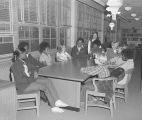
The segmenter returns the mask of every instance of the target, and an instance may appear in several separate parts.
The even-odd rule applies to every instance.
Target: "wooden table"
[[[39,76],[45,77],[52,78],[53,83],[55,87],[56,88],[60,98],[64,101],[71,106],[76,108],[76,111],[79,111],[80,109],[80,97],[81,83],[87,79],[88,79],[89,76],[86,74],[82,74],[80,71],[81,67],[86,67],[88,64],[87,59],[74,59],[76,60],[72,60],[65,62],[58,62],[50,66],[41,68],[39,71]]]

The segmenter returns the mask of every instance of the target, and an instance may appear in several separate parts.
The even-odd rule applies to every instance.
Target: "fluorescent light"
[[[130,11],[131,9],[132,8],[128,6],[126,7],[125,8],[126,11]]]
[[[122,13],[119,11],[116,13],[119,15]]]
[[[136,17],[136,14],[134,13],[131,14],[132,17]]]
[[[115,25],[112,21],[110,24],[109,22],[109,27],[110,27],[112,31]]]
[[[111,17],[111,14],[107,14],[107,17]]]
[[[139,18],[135,18],[136,21],[137,19],[137,21],[141,19]]]

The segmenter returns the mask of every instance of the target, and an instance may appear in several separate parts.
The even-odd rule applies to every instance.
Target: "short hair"
[[[29,43],[24,41],[23,41],[19,43],[18,48],[21,52],[25,52],[26,51],[25,46],[29,47]]]
[[[13,53],[12,60],[12,62],[15,62],[18,57],[19,59],[20,54],[21,53],[17,50],[16,49]]]
[[[101,46],[101,42],[98,40],[96,40],[92,42],[92,46],[93,48],[94,44],[98,46]]]
[[[133,50],[129,48],[122,50],[121,54],[127,59],[133,59]]]
[[[80,37],[77,39],[77,44],[80,40],[83,44],[84,43],[84,39]]]
[[[48,43],[44,41],[45,42],[41,42],[39,46],[39,52],[42,53],[46,48],[50,48],[50,47],[49,43]]]

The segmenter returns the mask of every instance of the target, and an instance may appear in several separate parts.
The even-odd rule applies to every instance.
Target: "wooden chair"
[[[111,117],[113,117],[113,111],[115,107],[115,94],[113,94],[109,102],[109,103],[106,104],[105,102],[104,104],[105,100],[104,102],[106,95],[106,93],[103,93],[99,92],[96,84],[96,81],[112,81],[112,88],[113,86],[112,90],[115,91],[116,79],[117,81],[117,79],[113,77],[110,77],[106,78],[93,78],[93,83],[95,90],[93,91],[87,90],[86,93],[86,97],[85,110],[87,113],[87,107],[91,106],[105,108],[105,109],[109,109],[111,114]],[[90,96],[92,96],[96,98],[100,101],[103,102],[103,104],[97,101],[97,103],[95,102],[92,101],[94,100],[88,100],[89,95]]]
[[[18,106],[17,110],[20,111],[18,110],[23,110],[36,109],[37,118],[38,116],[39,118],[39,113],[40,99],[40,91],[30,91],[32,92],[20,93],[17,92],[17,96]],[[28,102],[32,102],[35,104],[33,105],[27,106],[23,107],[25,106],[20,104],[25,103],[30,103]],[[10,72],[11,79],[10,79],[13,83],[14,81],[14,76],[12,72]]]
[[[124,100],[127,104],[128,98],[128,83],[130,82],[133,71],[133,69],[128,69],[130,70],[125,71],[125,78],[124,76],[123,80],[120,81],[116,84],[115,95],[116,98],[124,99]]]

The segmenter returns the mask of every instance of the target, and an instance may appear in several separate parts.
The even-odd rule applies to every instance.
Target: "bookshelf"
[[[141,33],[137,31],[131,30],[132,29],[128,30],[122,30],[122,40],[127,42],[127,44],[133,44],[135,46],[139,46],[137,45],[142,44],[142,33]]]

